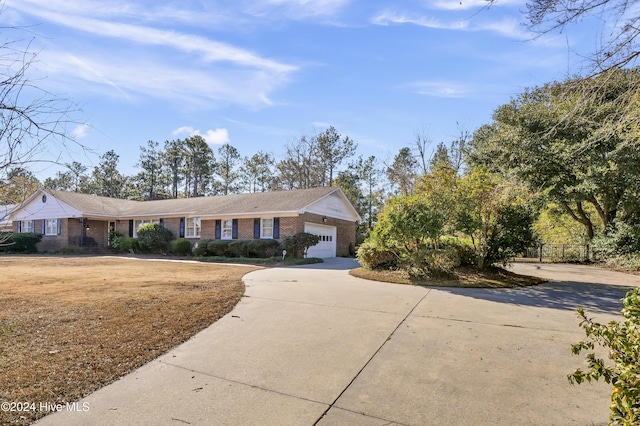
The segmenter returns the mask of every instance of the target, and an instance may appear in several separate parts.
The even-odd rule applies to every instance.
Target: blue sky
[[[39,81],[40,87],[73,100],[83,111],[77,116],[82,124],[73,130],[78,141],[100,154],[112,148],[120,155],[121,170],[133,175],[141,144],[202,134],[214,149],[227,141],[247,157],[263,149],[281,157],[284,145],[303,135],[311,135],[331,125],[358,143],[358,153],[388,162],[403,146],[411,146],[418,132],[436,143],[452,141],[461,129],[471,131],[490,121],[493,110],[527,87],[565,78],[581,65],[579,54],[591,51],[597,32],[583,25],[561,34],[552,34],[534,40],[522,25],[524,1],[502,1],[485,10],[483,0],[413,0],[399,1],[357,0],[220,0],[216,1],[118,0],[6,0],[0,18],[3,26],[26,26],[37,35],[32,46],[39,51],[37,71],[47,78]],[[97,156],[77,151],[74,159],[90,166],[97,164]],[[41,176],[52,175],[54,169],[40,169]]]

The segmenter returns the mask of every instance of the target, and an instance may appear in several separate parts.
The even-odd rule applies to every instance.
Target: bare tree
[[[69,100],[52,94],[41,86],[41,79],[34,77],[34,67],[37,62],[37,53],[32,51],[31,42],[5,40],[0,45],[0,178],[5,178],[8,170],[14,167],[21,167],[29,163],[41,162],[58,163],[62,152],[68,151],[70,144],[85,148],[76,142],[71,134],[72,127],[80,124],[71,117],[77,110]],[[6,30],[19,30],[19,28],[2,28]]]
[[[528,28],[539,36],[555,32],[566,32],[569,26],[591,18],[602,23],[602,29],[594,52],[588,58],[593,66],[592,75],[607,70],[635,64],[640,54],[640,46],[637,41],[640,34],[640,13],[634,0],[531,0],[526,2],[525,14]],[[492,5],[497,0],[488,0],[488,4]]]

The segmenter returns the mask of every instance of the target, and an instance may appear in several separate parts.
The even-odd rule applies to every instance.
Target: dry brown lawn
[[[417,279],[411,278],[404,271],[378,270],[369,270],[362,268],[358,268],[350,271],[350,274],[360,278],[378,281],[402,284],[426,286],[451,287],[484,288],[506,288],[519,287],[539,284],[546,281],[540,278],[516,274],[501,268],[491,268],[481,271],[474,268],[457,268],[453,277],[447,278]]]
[[[62,404],[75,401],[155,358],[192,336],[230,311],[244,294],[243,274],[259,268],[250,267],[113,258],[28,256],[22,257],[0,256],[0,402],[17,402]],[[25,425],[46,414],[37,409],[24,412],[0,411],[0,424]]]

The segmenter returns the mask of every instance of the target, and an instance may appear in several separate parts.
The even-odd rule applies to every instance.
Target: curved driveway
[[[601,322],[619,318],[620,299],[631,286],[640,286],[640,277],[583,266],[516,264],[514,270],[558,280],[530,288],[505,290],[425,288],[365,281],[347,275],[355,263],[348,259],[332,259],[323,264],[302,267],[264,269],[245,276],[246,295],[232,312],[181,346],[114,383],[83,399],[90,409],[85,412],[61,412],[43,419],[42,425],[149,425],[382,425],[395,424],[418,425],[567,425],[606,424],[608,413],[608,387],[604,384],[569,386],[565,376],[584,363],[581,357],[571,356],[570,345],[584,338],[575,318],[575,308],[583,306]]]

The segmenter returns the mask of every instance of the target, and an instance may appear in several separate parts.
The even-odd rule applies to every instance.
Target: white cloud
[[[378,25],[403,24],[412,24],[429,28],[451,30],[466,30],[469,25],[468,21],[463,20],[447,22],[444,22],[438,19],[426,16],[411,15],[392,12],[383,12],[372,18],[372,23]]]
[[[208,145],[222,145],[230,142],[228,130],[224,128],[217,128],[214,130],[209,129],[203,135],[200,130],[199,130],[189,126],[183,126],[173,131],[172,134],[174,136],[179,136],[185,134],[192,136],[198,135],[203,137]]]
[[[79,139],[84,138],[87,134],[88,128],[89,128],[88,124],[81,124],[79,125],[78,125],[72,130],[71,134],[74,139]]]
[[[522,30],[521,24],[515,19],[509,18],[493,21],[483,21],[477,16],[472,19],[456,20],[444,20],[424,15],[400,13],[396,12],[384,11],[372,18],[371,22],[376,25],[407,24],[411,24],[433,29],[467,31],[488,31],[498,33],[504,36],[523,40],[529,37],[526,32]]]
[[[468,88],[456,83],[440,81],[421,81],[409,84],[408,86],[418,94],[435,97],[450,98],[460,98],[466,96],[469,92]]]

